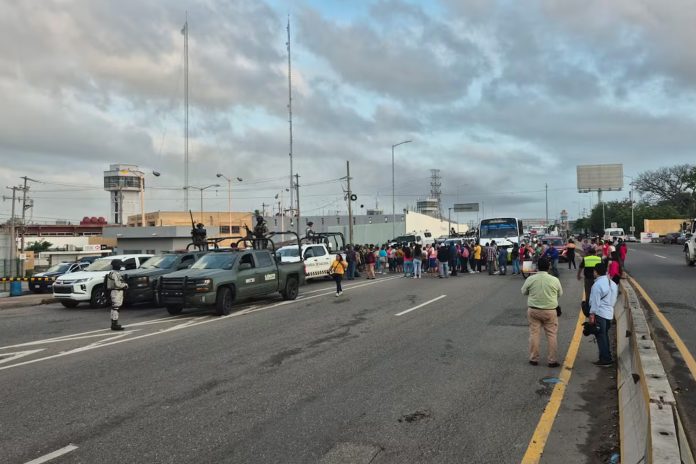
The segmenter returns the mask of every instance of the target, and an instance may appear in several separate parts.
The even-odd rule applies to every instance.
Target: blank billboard
[[[462,203],[458,204],[454,204],[454,211],[458,213],[461,212],[478,212],[479,210],[479,203]]]
[[[623,186],[623,164],[605,164],[601,165],[577,165],[577,188],[579,192],[585,192],[602,190],[603,191],[622,190]]]

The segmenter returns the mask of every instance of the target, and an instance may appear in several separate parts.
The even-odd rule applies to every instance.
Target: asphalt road
[[[331,462],[416,463],[428,462],[515,463],[522,457],[551,393],[541,379],[557,376],[560,370],[527,364],[526,302],[520,293],[522,277],[477,274],[447,279],[428,278],[417,280],[388,276],[373,281],[357,280],[345,285],[346,293],[337,299],[328,281],[304,286],[296,302],[287,303],[277,298],[245,302],[230,316],[220,318],[201,311],[170,318],[163,309],[127,308],[121,313],[126,332],[110,332],[107,311],[51,305],[0,311],[0,372],[3,400],[0,409],[0,463],[23,463],[73,444],[77,448],[51,462],[69,463],[132,462],[154,463],[249,462],[278,463]],[[572,335],[581,286],[565,268],[561,276],[566,292],[560,303],[570,316],[560,322],[559,359],[564,357]],[[395,315],[439,297],[443,298],[402,315]]]

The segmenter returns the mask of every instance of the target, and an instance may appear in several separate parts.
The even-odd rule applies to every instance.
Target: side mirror
[[[250,263],[240,263],[239,266],[238,270],[240,271],[245,270],[251,269],[252,267]]]

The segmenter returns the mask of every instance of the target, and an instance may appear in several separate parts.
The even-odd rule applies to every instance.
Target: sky
[[[624,191],[604,194],[606,200],[627,198],[630,178],[644,171],[696,160],[696,36],[696,3],[690,0],[563,0],[512,1],[476,0],[403,1],[170,0],[0,0],[0,179],[2,187],[20,184],[20,176],[31,176],[29,195],[35,204],[27,213],[32,222],[43,223],[109,215],[108,195],[103,189],[103,172],[112,163],[137,164],[146,174],[145,210],[184,210],[184,68],[182,27],[188,14],[189,34],[190,148],[190,186],[220,183],[216,173],[244,180],[232,186],[233,210],[277,209],[276,194],[288,208],[289,164],[287,22],[291,27],[294,166],[300,177],[300,204],[303,216],[345,212],[346,160],[350,162],[355,212],[377,207],[392,212],[391,146],[409,139],[413,141],[395,148],[395,202],[397,212],[430,195],[430,169],[441,169],[444,215],[454,203],[481,202],[486,216],[544,217],[546,184],[550,219],[566,209],[574,219],[591,207],[597,196],[576,193],[576,165],[622,163],[626,177]],[[205,210],[227,210],[227,182],[205,191]],[[9,219],[11,200],[0,202],[0,222]],[[476,219],[475,214],[452,215],[463,223]],[[191,192],[191,209],[199,208],[199,194]]]

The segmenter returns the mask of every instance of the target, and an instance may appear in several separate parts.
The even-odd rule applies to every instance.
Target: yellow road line
[[[574,334],[559,376],[559,382],[555,385],[548,403],[539,421],[525,453],[521,461],[522,464],[535,464],[540,462],[544,449],[562,401],[565,391],[570,379],[579,348],[583,330],[584,314],[580,310]]]
[[[643,288],[639,285],[635,279],[629,276],[628,278],[630,282],[641,295],[656,316],[660,321],[674,342],[686,364],[693,378],[696,379],[696,361],[691,353],[688,349],[683,341],[674,328],[665,316]]]

